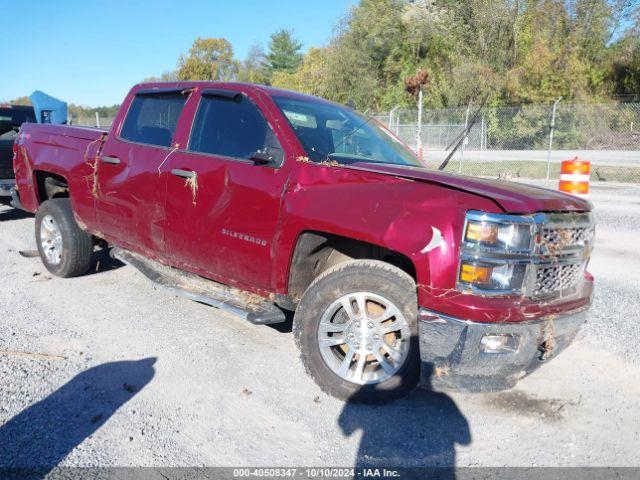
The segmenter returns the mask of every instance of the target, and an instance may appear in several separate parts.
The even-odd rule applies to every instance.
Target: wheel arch
[[[287,287],[288,295],[294,304],[298,303],[304,292],[315,279],[324,272],[341,262],[358,259],[379,260],[396,267],[408,274],[413,280],[417,282],[417,274],[415,265],[409,257],[402,253],[383,246],[353,238],[320,231],[308,230],[300,233],[297,238],[289,264],[288,281]]]
[[[55,198],[70,198],[69,182],[65,176],[46,170],[34,170],[33,175],[36,198],[38,205],[42,204],[44,201]]]

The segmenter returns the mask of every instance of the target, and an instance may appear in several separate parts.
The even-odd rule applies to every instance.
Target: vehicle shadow
[[[81,373],[42,400],[24,410],[0,427],[0,472],[21,472],[24,478],[43,478],[67,456],[70,452],[98,430],[116,411],[130,400],[152,380],[155,372],[153,366],[157,358],[147,358],[136,361],[123,361],[107,363],[89,369]]]
[[[267,326],[280,333],[286,334],[290,334],[293,329],[293,324],[294,312],[289,310],[282,309],[285,315],[286,321],[281,323],[269,324]]]
[[[352,402],[346,403],[337,421],[345,435],[350,436],[361,430],[362,436],[355,464],[356,469],[402,467],[410,468],[428,467],[428,472],[421,471],[420,475],[424,478],[455,479],[456,445],[470,445],[471,435],[468,422],[451,397],[446,394],[432,391],[427,380],[425,386],[403,399],[387,405],[366,405]],[[430,379],[433,373],[431,369],[423,374],[425,379]]]
[[[92,253],[91,262],[91,268],[87,274],[101,273],[117,269],[126,266],[123,262],[110,256],[110,248],[99,248]]]
[[[89,275],[111,271],[125,266],[125,264],[118,260],[111,257],[108,248],[100,248],[91,253],[91,266],[86,274]],[[34,258],[36,259],[40,257],[38,250],[23,250],[18,252],[22,256],[26,258]]]
[[[11,198],[4,196],[0,198],[0,206],[5,206],[9,208],[7,209],[0,210],[0,222],[7,221],[18,220],[33,217],[33,214],[22,210],[14,209],[10,204]]]

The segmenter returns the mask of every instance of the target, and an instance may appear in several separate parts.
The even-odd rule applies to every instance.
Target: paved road
[[[561,356],[520,383],[516,390],[497,394],[475,395],[418,393],[393,405],[378,407],[346,405],[323,394],[303,372],[291,334],[284,329],[256,327],[214,309],[159,291],[135,270],[98,257],[96,273],[68,281],[50,277],[37,258],[23,258],[17,251],[33,248],[33,219],[0,205],[0,312],[0,464],[109,466],[244,465],[330,465],[351,466],[356,464],[492,466],[581,465],[639,465],[640,356],[637,347],[639,276],[640,187],[595,187],[594,199],[599,222],[597,248],[590,268],[598,278],[597,298],[588,325],[577,342]]]
[[[625,167],[640,167],[640,150],[624,151],[602,150],[568,150],[564,151],[554,150],[551,154],[551,162],[556,163],[576,157],[588,160],[594,165]],[[548,151],[544,150],[465,150],[463,157],[463,162],[493,162],[497,161],[510,162],[547,162]],[[450,153],[446,151],[425,149],[423,157],[430,164],[435,163],[439,164]],[[461,153],[456,153],[451,161],[458,161]]]

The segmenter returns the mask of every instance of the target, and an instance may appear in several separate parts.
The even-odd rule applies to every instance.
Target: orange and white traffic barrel
[[[562,161],[561,168],[559,186],[559,190],[563,192],[579,196],[587,196],[589,192],[590,170],[590,162],[575,157],[574,159]]]

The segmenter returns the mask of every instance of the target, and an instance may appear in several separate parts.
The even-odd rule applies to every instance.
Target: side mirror
[[[274,158],[265,151],[259,150],[252,153],[249,158],[252,161],[257,165],[265,165],[273,163]]]

